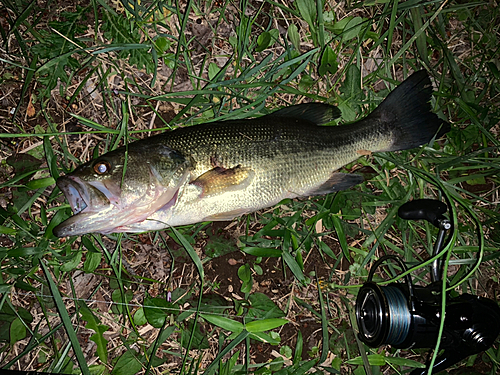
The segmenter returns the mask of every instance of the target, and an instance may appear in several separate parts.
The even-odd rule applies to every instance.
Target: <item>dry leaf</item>
[[[230,258],[228,261],[228,263],[232,266],[236,266],[234,265],[238,264],[238,261],[233,258]]]
[[[31,95],[29,100],[27,108],[26,113],[28,117],[32,117],[35,116],[36,112],[34,105],[33,106]]]

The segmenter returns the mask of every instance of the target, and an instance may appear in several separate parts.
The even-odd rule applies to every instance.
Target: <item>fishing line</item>
[[[363,329],[359,331],[363,336],[362,340],[371,346],[376,347],[382,344],[396,345],[400,345],[408,338],[413,319],[412,312],[415,308],[414,301],[415,290],[409,273],[404,278],[406,284],[394,284],[387,286],[381,286],[372,281],[375,271],[384,263],[388,260],[392,260],[398,264],[404,273],[407,269],[403,261],[397,256],[393,255],[385,255],[376,261],[370,270],[367,281],[360,290],[356,302],[356,315],[360,318],[358,324]],[[402,288],[407,287],[406,293]]]
[[[386,340],[389,345],[400,345],[407,337],[410,329],[411,321],[411,315],[408,309],[408,302],[399,288],[392,286],[382,287],[382,289],[386,298],[389,309],[390,322]]]

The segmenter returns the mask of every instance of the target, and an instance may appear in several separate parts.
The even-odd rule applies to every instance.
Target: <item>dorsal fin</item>
[[[323,103],[305,103],[291,106],[276,111],[266,116],[267,117],[282,117],[303,119],[318,125],[322,125],[341,117],[341,111],[337,107]]]

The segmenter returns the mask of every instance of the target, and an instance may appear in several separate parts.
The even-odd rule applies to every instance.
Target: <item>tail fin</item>
[[[393,134],[393,145],[388,149],[382,151],[394,151],[414,148],[429,142],[435,135],[437,139],[450,130],[450,125],[435,114],[431,112],[431,108],[430,101],[432,93],[432,84],[426,71],[422,70],[414,73],[387,96],[385,100],[367,117],[363,120],[373,125],[376,123],[385,128]]]

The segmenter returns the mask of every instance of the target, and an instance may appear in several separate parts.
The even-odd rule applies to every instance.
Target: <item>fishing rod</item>
[[[407,220],[426,220],[439,229],[434,245],[432,258],[436,258],[431,265],[431,283],[425,287],[413,284],[408,268],[398,255],[385,255],[375,262],[370,270],[367,281],[362,286],[357,296],[355,308],[360,340],[370,347],[378,347],[386,344],[399,349],[432,348],[437,344],[441,327],[441,316],[443,296],[442,281],[443,264],[438,255],[444,248],[443,244],[446,233],[452,238],[453,225],[444,215],[448,209],[447,205],[441,201],[428,199],[418,199],[403,204],[398,211],[398,217]],[[472,355],[485,351],[491,347],[500,333],[500,306],[490,299],[476,296],[466,293],[456,296],[445,293],[445,317],[439,348],[444,351],[435,361],[427,364],[426,369],[418,368],[412,371],[410,375],[420,375],[437,373]],[[390,260],[396,262],[404,273],[403,282],[395,282],[382,286],[373,281],[374,273],[381,265]]]

